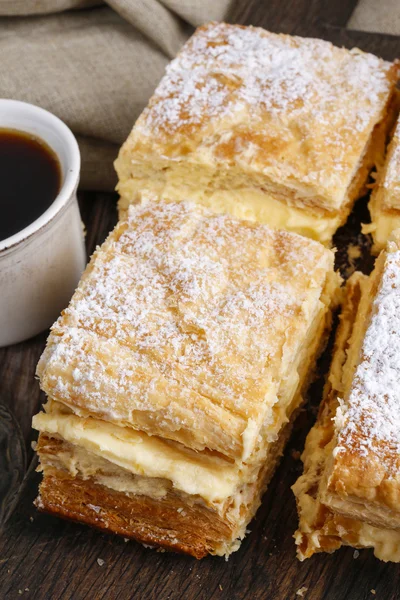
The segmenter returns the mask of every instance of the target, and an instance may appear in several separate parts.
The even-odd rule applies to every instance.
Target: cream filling
[[[239,468],[218,457],[200,454],[171,444],[162,440],[128,428],[124,428],[90,417],[85,419],[71,414],[40,413],[33,417],[33,427],[39,431],[53,435],[58,435],[71,444],[79,446],[99,457],[104,458],[134,474],[148,477],[169,479],[174,487],[190,495],[199,495],[209,502],[221,501],[233,495],[240,482]]]
[[[320,212],[314,212],[306,207],[299,208],[286,204],[260,189],[245,188],[234,190],[221,190],[209,191],[198,188],[186,190],[180,186],[179,182],[167,183],[161,187],[156,185],[154,190],[146,180],[130,180],[123,183],[124,198],[147,199],[153,199],[161,197],[167,201],[191,200],[213,210],[214,212],[230,214],[237,218],[259,222],[278,229],[285,229],[319,241],[327,245],[330,244],[332,236],[343,221],[343,216],[339,213],[325,215]],[[129,203],[121,198],[120,207],[122,217]]]
[[[374,254],[378,254],[381,250],[385,248],[387,242],[392,232],[396,229],[400,228],[400,211],[387,211],[374,208],[370,205],[370,209],[372,218],[372,222],[369,224],[363,225],[362,232],[365,233],[372,233],[374,242],[374,246],[373,248]]]
[[[257,480],[260,468],[268,458],[268,448],[277,438],[280,431],[301,399],[300,395],[292,407],[287,405],[291,397],[282,405],[276,405],[272,424],[264,424],[263,438],[257,452],[251,455],[248,463],[231,463],[219,456],[214,456],[189,449],[173,441],[167,441],[130,428],[117,425],[91,417],[81,417],[64,411],[61,405],[53,401],[48,404],[50,412],[34,415],[32,423],[34,428],[44,433],[59,436],[77,448],[81,448],[102,460],[106,460],[132,474],[150,478],[158,478],[170,481],[174,488],[189,495],[196,495],[215,505],[225,502],[229,498],[233,499],[243,485],[251,485]],[[115,487],[115,483],[108,477],[104,484],[119,491],[134,491],[119,479],[120,489]],[[292,397],[298,386],[298,372],[294,371],[289,384]],[[96,463],[91,466],[96,470]]]
[[[40,464],[41,468],[45,473],[49,469],[55,468],[64,470],[68,472],[74,477],[78,475],[84,479],[94,478],[98,483],[119,492],[127,494],[144,495],[154,499],[161,499],[167,494],[171,487],[171,483],[166,480],[144,477],[135,475],[92,453],[79,446],[74,445],[70,445],[64,448],[55,455],[47,453],[45,449],[40,452]]]
[[[358,537],[360,547],[373,548],[375,556],[383,561],[400,562],[400,532],[395,530],[381,529],[366,524],[362,524]]]

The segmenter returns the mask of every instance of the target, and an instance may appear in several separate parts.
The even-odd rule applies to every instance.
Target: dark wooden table
[[[380,563],[369,550],[358,554],[348,547],[330,555],[318,555],[303,563],[297,561],[292,536],[297,524],[295,504],[290,488],[302,469],[297,451],[302,449],[306,432],[313,422],[321,391],[321,380],[310,391],[307,408],[300,416],[284,457],[264,499],[261,507],[240,550],[229,559],[209,558],[199,562],[187,557],[152,551],[132,542],[96,532],[86,527],[61,521],[38,513],[32,503],[36,495],[39,477],[34,471],[35,461],[30,445],[35,436],[30,427],[31,419],[44,399],[34,378],[35,367],[45,343],[47,332],[29,341],[0,351],[0,413],[10,419],[7,426],[12,456],[21,465],[26,454],[24,466],[9,473],[10,485],[6,504],[0,507],[0,516],[9,515],[0,536],[0,599],[28,598],[40,600],[127,599],[187,600],[298,599],[296,592],[302,588],[306,600],[360,600],[365,599],[400,600],[400,565]],[[230,21],[263,26],[271,30],[323,38],[347,47],[358,46],[390,60],[400,55],[400,39],[393,36],[348,31],[344,27],[355,5],[355,0],[243,0],[233,10]],[[88,254],[103,241],[116,222],[116,196],[112,194],[86,193],[80,195],[81,212],[88,231],[87,246]],[[365,253],[358,266],[367,272],[373,263],[368,254],[368,244],[359,233],[360,221],[366,218],[365,199],[337,238],[339,266],[346,262],[346,246],[349,240],[361,242]],[[329,350],[321,360],[321,373],[325,371],[329,361]],[[5,456],[6,448],[0,446],[0,456]],[[0,489],[9,483],[3,478]],[[8,408],[16,419],[5,413]]]

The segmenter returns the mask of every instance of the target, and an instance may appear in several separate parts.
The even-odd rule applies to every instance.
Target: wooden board
[[[297,561],[292,536],[297,524],[295,502],[290,487],[302,470],[296,451],[303,449],[305,434],[314,421],[321,394],[321,380],[312,387],[306,409],[300,416],[284,457],[264,499],[256,518],[249,527],[251,531],[239,551],[228,560],[210,557],[199,562],[187,557],[152,551],[132,542],[96,532],[84,526],[64,522],[37,512],[33,505],[40,476],[34,472],[35,462],[30,445],[35,436],[30,427],[31,418],[44,399],[34,378],[35,366],[45,343],[46,333],[25,343],[0,350],[0,495],[7,488],[8,494],[0,509],[0,520],[8,516],[0,537],[0,600],[24,597],[39,600],[74,599],[109,600],[173,600],[298,599],[296,592],[303,587],[306,600],[359,600],[363,599],[400,600],[400,566],[379,562],[369,550],[358,553],[348,547],[330,555],[319,555],[302,563]],[[230,21],[263,26],[271,30],[320,37],[348,47],[356,45],[391,60],[400,55],[400,39],[393,36],[346,31],[344,27],[356,1],[336,0],[243,0],[234,6]],[[112,194],[86,193],[79,196],[82,216],[88,231],[87,241],[88,255],[103,240],[116,221],[116,196]],[[368,272],[374,263],[368,253],[368,242],[360,234],[360,222],[367,219],[365,200],[360,202],[348,225],[337,235],[338,265],[345,267],[348,243],[362,243],[364,255],[357,266]],[[329,349],[320,362],[320,373],[325,372],[329,361]]]

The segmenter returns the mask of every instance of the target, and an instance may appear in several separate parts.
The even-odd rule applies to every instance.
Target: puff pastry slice
[[[119,179],[120,215],[124,214],[128,205],[142,197],[178,200],[190,198],[217,211],[291,230],[329,244],[333,234],[346,219],[354,202],[363,193],[370,168],[382,159],[387,129],[393,121],[393,103],[398,66],[356,49],[337,48],[325,41],[272,33],[258,28],[220,23],[211,23],[198,29],[168,68],[166,74],[121,149],[115,164]]]
[[[378,559],[400,562],[400,370],[399,349],[400,327],[400,232],[395,232],[385,251],[381,253],[373,274],[369,277],[357,273],[347,282],[347,295],[337,336],[335,350],[323,403],[316,424],[308,435],[303,456],[304,472],[293,488],[297,499],[299,515],[299,528],[295,535],[299,558],[304,559],[319,551],[331,552],[343,544],[361,548],[372,547]]]
[[[120,222],[100,249],[96,251],[69,305],[53,327],[38,368],[40,382],[49,399],[44,411],[34,417],[34,425],[40,432],[38,451],[44,476],[37,505],[44,510],[151,544],[201,557],[208,553],[224,555],[237,549],[277,463],[314,370],[316,359],[329,333],[332,307],[337,304],[339,280],[333,269],[334,254],[319,243],[287,232],[217,214],[191,202],[145,203],[130,208],[127,220]]]

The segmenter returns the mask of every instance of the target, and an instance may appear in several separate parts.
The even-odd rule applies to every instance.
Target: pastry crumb
[[[223,588],[221,584],[219,584],[219,588],[222,592],[223,590]]]
[[[370,590],[371,594],[376,595],[376,590],[374,589],[372,589]]]
[[[308,588],[304,586],[300,588],[299,588],[296,593],[296,596],[303,598],[308,590]]]
[[[358,238],[358,244],[350,244],[347,249],[347,256],[348,266],[346,269],[345,277],[348,278],[353,274],[357,267],[357,262],[362,256],[362,250],[360,244],[362,243]]]
[[[362,253],[360,247],[357,245],[350,244],[348,247],[347,251],[349,259],[352,260],[360,258]]]
[[[103,566],[105,563],[105,561],[103,559],[99,558],[97,558],[97,562],[99,566]]]

